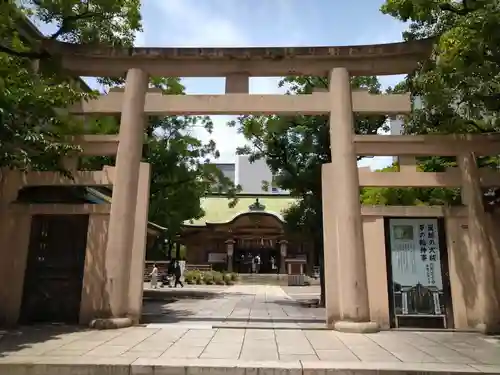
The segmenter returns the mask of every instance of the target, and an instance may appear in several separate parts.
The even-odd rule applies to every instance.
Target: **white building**
[[[401,117],[394,117],[389,119],[390,135],[403,135],[404,133],[404,122]],[[422,100],[420,96],[414,96],[413,99],[412,108],[415,109],[421,109],[422,107]],[[397,162],[397,158],[395,155],[393,158],[393,162]]]
[[[257,160],[251,163],[248,155],[237,155],[236,159],[236,163],[220,163],[216,165],[223,173],[237,185],[241,185],[242,189],[241,194],[289,194],[285,191],[273,186],[273,176],[271,171],[263,159]],[[270,187],[267,191],[263,189],[264,182]]]

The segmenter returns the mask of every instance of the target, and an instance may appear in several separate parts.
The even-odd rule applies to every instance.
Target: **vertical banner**
[[[418,284],[428,287],[432,286],[442,291],[443,286],[441,272],[441,265],[437,219],[390,219],[390,244],[393,282],[397,283],[402,286],[415,286]]]
[[[390,219],[390,251],[392,270],[393,296],[396,314],[441,314],[441,304],[439,298],[443,290],[439,242],[438,223],[437,219],[421,218]]]

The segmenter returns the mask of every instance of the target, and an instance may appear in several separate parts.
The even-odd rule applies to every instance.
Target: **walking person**
[[[158,269],[155,263],[153,266],[152,272],[150,274],[151,279],[150,281],[150,285],[152,289],[156,289],[157,288],[158,280]]]
[[[174,270],[175,281],[174,286],[176,288],[178,284],[183,288],[184,286],[181,280],[181,276],[182,276],[180,264],[178,261],[175,261]]]
[[[255,262],[255,273],[260,273],[261,263],[261,258],[259,254],[257,254],[254,260]]]
[[[172,280],[174,279],[174,275],[175,263],[177,262],[176,258],[170,260],[167,271],[168,277],[168,287],[171,288],[172,286]]]

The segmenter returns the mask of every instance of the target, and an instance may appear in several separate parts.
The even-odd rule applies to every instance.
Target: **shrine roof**
[[[95,203],[100,203],[98,204],[106,203],[111,204],[112,189],[105,187],[86,187],[87,194],[86,198]],[[149,234],[152,234],[157,236],[166,231],[166,228],[152,222],[148,221],[147,225]]]
[[[296,202],[297,198],[291,197],[287,195],[262,194],[260,195],[239,195],[237,203],[234,207],[229,207],[230,199],[223,196],[209,196],[201,200],[201,207],[205,212],[205,216],[199,219],[185,221],[183,225],[190,226],[204,226],[207,224],[221,224],[228,223],[239,215],[261,213],[270,214],[282,220],[283,220],[282,212]]]

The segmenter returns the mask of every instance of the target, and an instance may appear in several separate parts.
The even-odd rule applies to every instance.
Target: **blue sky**
[[[384,0],[353,0],[349,1],[315,0],[142,0],[143,32],[137,35],[136,45],[141,46],[171,47],[248,46],[326,46],[384,43],[400,41],[405,25],[378,11]],[[244,144],[244,139],[233,130],[225,125],[231,116],[214,116],[215,130],[211,135],[207,135],[200,129],[197,135],[206,140],[213,138],[216,142],[221,153],[220,162],[232,162],[235,158],[235,148]],[[183,80],[189,94],[222,94],[224,89],[224,78],[190,78]],[[277,93],[281,92],[277,87],[278,78],[252,78],[250,85],[251,93]],[[387,163],[388,158],[379,158],[361,163],[376,168]],[[384,86],[393,85],[401,80],[401,77],[380,77]]]

